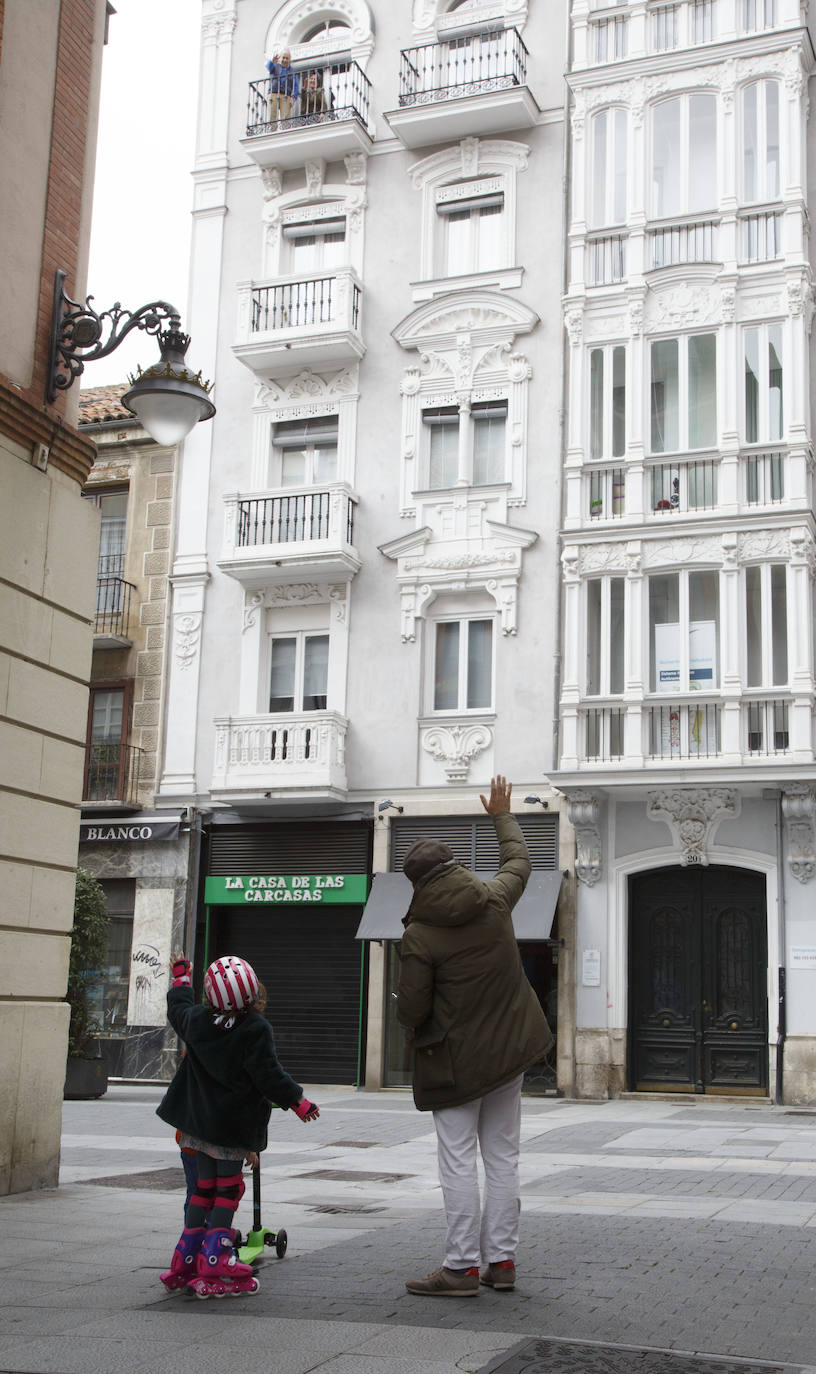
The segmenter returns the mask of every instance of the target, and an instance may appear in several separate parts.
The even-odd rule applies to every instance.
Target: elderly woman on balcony
[[[267,106],[267,122],[273,122],[288,118],[294,101],[298,96],[300,87],[297,73],[291,69],[291,53],[287,48],[278,53],[265,63],[269,74],[266,102]]]

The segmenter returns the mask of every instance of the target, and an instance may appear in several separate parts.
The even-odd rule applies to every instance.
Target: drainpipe
[[[777,820],[777,891],[780,963],[778,970],[778,1016],[776,1050],[775,1103],[781,1104],[783,1100],[783,1061],[787,1027],[786,1022],[786,972],[785,957],[786,943],[785,914],[786,910],[782,794],[780,788],[776,798]]]
[[[563,616],[560,554],[561,550],[561,534],[556,539],[556,564],[554,585],[558,590],[555,613],[555,646],[553,668],[553,696],[552,755],[554,767],[558,768],[560,760],[560,686],[562,671],[561,637]],[[563,123],[562,228],[563,256],[562,292],[566,293],[569,283],[570,165],[570,88],[565,75],[564,114]],[[563,341],[563,322],[560,329],[562,361],[562,398],[560,416],[560,437],[559,498],[558,507],[562,526],[564,491],[563,474],[566,455],[566,416],[569,393],[568,360]],[[571,67],[572,33],[570,5],[566,5],[566,22],[565,58],[568,72]]]

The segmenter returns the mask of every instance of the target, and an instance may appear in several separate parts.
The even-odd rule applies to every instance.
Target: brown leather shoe
[[[516,1275],[514,1261],[502,1261],[487,1266],[480,1274],[480,1283],[499,1291],[508,1291],[514,1288]]]
[[[450,1296],[454,1297],[477,1296],[479,1289],[479,1270],[475,1267],[461,1273],[442,1267],[423,1278],[406,1282],[406,1290],[414,1295],[433,1296]]]

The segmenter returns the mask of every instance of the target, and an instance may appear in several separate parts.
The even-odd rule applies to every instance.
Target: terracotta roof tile
[[[79,426],[99,423],[121,421],[135,422],[135,418],[121,403],[121,397],[128,389],[128,383],[120,383],[81,390],[79,400]]]

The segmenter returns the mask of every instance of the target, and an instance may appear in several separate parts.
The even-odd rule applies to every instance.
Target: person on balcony
[[[297,99],[300,88],[298,75],[291,67],[291,52],[285,49],[267,61],[266,66],[269,74],[267,90],[267,122],[272,123],[289,118],[293,102]]]
[[[301,116],[313,118],[318,117],[330,109],[332,102],[331,94],[324,89],[324,81],[323,72],[318,70],[311,70],[306,75],[301,94],[300,110]]]
[[[449,846],[435,839],[418,839],[406,853],[402,869],[414,887],[401,944],[396,1018],[407,1028],[413,1056],[413,1093],[419,1111],[432,1111],[437,1138],[439,1174],[447,1221],[446,1251],[443,1266],[426,1277],[406,1282],[407,1291],[420,1296],[475,1297],[481,1284],[499,1290],[513,1289],[519,1228],[519,1164],[521,1093],[524,1071],[543,1060],[554,1041],[544,1013],[524,972],[510,914],[523,893],[532,867],[522,832],[510,809],[512,785],[500,774],[491,779],[490,796],[480,800],[495,824],[501,862],[497,876],[486,883],[457,863]],[[477,1142],[484,1163],[485,1197],[481,1208],[477,1169]]]

